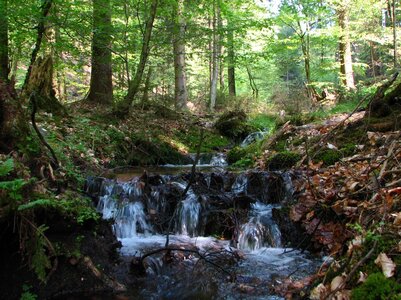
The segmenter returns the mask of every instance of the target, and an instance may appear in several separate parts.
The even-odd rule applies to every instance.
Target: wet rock
[[[300,223],[297,223],[290,220],[289,215],[289,211],[287,207],[281,208],[274,208],[272,211],[273,216],[273,220],[277,223],[280,229],[282,237],[282,242],[284,246],[294,247],[297,248],[306,249],[309,239],[305,238],[307,234],[303,228],[302,228]]]

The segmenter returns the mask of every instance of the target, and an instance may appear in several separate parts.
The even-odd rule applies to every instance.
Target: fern
[[[36,228],[35,238],[32,239],[32,253],[30,266],[35,272],[40,280],[46,282],[47,270],[51,268],[51,262],[46,252],[46,249],[48,246],[44,233],[49,227],[42,225]]]
[[[54,200],[50,199],[37,199],[35,200],[18,206],[18,211],[22,211],[26,210],[33,209],[40,207],[57,207],[57,203]]]
[[[12,158],[10,158],[3,162],[0,162],[0,177],[8,175],[14,168],[14,162]]]

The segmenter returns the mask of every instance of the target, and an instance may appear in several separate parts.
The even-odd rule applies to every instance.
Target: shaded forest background
[[[337,100],[349,99],[354,93],[364,93],[397,67],[398,36],[397,3],[390,1],[273,1],[122,1],[99,0],[91,1],[62,1],[52,0],[27,2],[2,0],[1,73],[2,80],[11,82],[28,97],[32,90],[41,89],[40,93],[64,103],[85,99],[97,103],[119,103],[119,110],[124,111],[132,103],[143,107],[149,100],[180,109],[188,107],[202,112],[222,108],[242,106],[247,109],[284,109],[289,113],[297,113],[310,108],[313,103],[333,94]],[[55,110],[54,105],[46,105],[46,110]],[[37,72],[41,80],[34,79]]]

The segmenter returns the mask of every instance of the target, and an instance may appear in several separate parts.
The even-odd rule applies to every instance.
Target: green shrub
[[[286,169],[290,168],[296,164],[301,158],[301,155],[297,153],[288,151],[285,151],[278,153],[267,159],[266,163],[267,169],[272,171],[275,170]]]
[[[374,273],[369,275],[365,282],[360,286],[352,290],[352,300],[397,300],[401,299],[401,285],[392,279],[388,279],[381,273]]]

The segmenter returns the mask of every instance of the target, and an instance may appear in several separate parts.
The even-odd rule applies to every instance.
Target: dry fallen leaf
[[[359,277],[357,283],[362,283],[366,281],[368,275],[366,275],[368,274],[361,271],[359,273]]]
[[[377,258],[376,257],[375,263],[382,268],[382,271],[386,278],[389,278],[393,276],[395,271],[396,266],[392,260],[384,253],[380,253]]]
[[[336,293],[335,294],[333,299],[338,300],[350,300],[351,298],[351,291],[349,290],[341,290],[343,291],[339,291]]]
[[[344,277],[342,276],[336,276],[331,282],[330,288],[332,292],[338,288],[342,288],[344,284]]]
[[[400,226],[401,224],[401,212],[396,213],[391,215],[395,217],[393,224],[397,226]]]
[[[310,295],[309,299],[314,300],[318,300],[325,299],[328,292],[328,288],[321,283],[318,286],[313,289]]]

